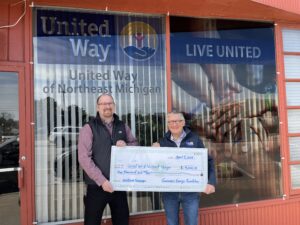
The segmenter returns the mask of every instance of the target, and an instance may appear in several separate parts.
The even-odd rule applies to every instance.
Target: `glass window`
[[[20,205],[24,203],[20,201],[20,196],[18,178],[18,171],[13,171],[19,167],[19,118],[19,93],[19,74],[15,72],[10,72],[0,71],[0,215],[2,223],[8,225],[21,225],[20,214]]]
[[[300,56],[296,56],[286,55],[284,57],[285,78],[288,79],[295,79],[300,78]]]
[[[290,29],[284,29],[282,30],[283,38],[283,48],[285,52],[300,52],[300,41],[299,43],[300,37],[300,30]]]
[[[292,188],[295,189],[299,189],[300,187],[300,165],[291,165],[291,178]]]
[[[290,109],[292,110],[288,110],[287,114],[288,118],[288,133],[300,133],[300,120],[299,122],[300,114],[300,110],[298,109]]]
[[[166,77],[165,60],[165,29],[164,18],[158,16],[126,15],[98,12],[57,10],[37,8],[34,12],[34,89],[35,111],[35,170],[36,212],[37,222],[43,222],[73,220],[83,218],[83,196],[85,191],[82,179],[82,171],[79,167],[77,159],[77,141],[79,129],[92,117],[96,115],[96,98],[103,93],[108,93],[114,96],[118,116],[128,124],[141,145],[148,146],[161,137],[165,130],[166,96],[165,81]],[[153,193],[130,192],[128,195],[131,213],[146,212],[161,209],[159,194]],[[108,217],[110,213],[108,209],[104,214]]]
[[[290,156],[290,160],[293,161],[299,161],[300,159],[300,137],[289,137]]]
[[[286,98],[287,106],[292,106],[296,108],[292,109],[288,109],[287,115],[288,117],[288,133],[292,133],[296,136],[292,137],[289,137],[290,157],[289,161],[297,161],[300,159],[299,154],[299,137],[297,137],[300,132],[300,124],[299,120],[300,112],[299,108],[300,104],[299,98],[299,94],[300,83],[295,81],[296,82],[286,82]],[[299,65],[300,59],[299,55],[300,51],[300,47],[299,43],[300,37],[300,30],[292,29],[282,29],[284,51],[289,52],[289,55],[284,55],[285,78],[298,79],[300,78],[300,69]],[[292,162],[297,165],[290,165],[291,181],[291,187],[294,189],[300,187],[299,178],[299,162]],[[294,55],[290,55],[292,51]]]
[[[18,74],[11,72],[4,72],[0,71],[0,83],[1,81],[0,96],[1,96],[0,101],[0,144],[11,138],[19,137],[19,112],[18,107],[19,101],[18,97],[19,93],[18,87]]]
[[[299,100],[300,92],[300,82],[286,82],[286,96],[287,106],[300,106],[300,98]]]
[[[172,105],[174,109],[184,112],[190,126],[201,137],[209,151],[215,160],[217,176],[217,192],[212,195],[202,195],[201,206],[218,205],[277,198],[282,195],[281,169],[279,140],[278,101],[275,69],[274,32],[272,24],[254,22],[176,17],[171,17],[170,21],[171,29],[171,57],[172,91]]]

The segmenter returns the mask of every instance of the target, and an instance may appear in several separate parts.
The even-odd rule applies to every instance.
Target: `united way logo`
[[[139,22],[130,22],[122,29],[120,39],[120,44],[122,48],[126,55],[133,59],[138,60],[146,60],[152,57],[156,52],[158,44],[158,37],[156,32],[152,26],[143,22]]]

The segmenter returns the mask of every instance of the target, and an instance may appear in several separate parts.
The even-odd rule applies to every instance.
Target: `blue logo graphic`
[[[188,141],[185,143],[189,146],[193,146],[195,144],[191,141]]]
[[[122,48],[126,55],[133,59],[138,60],[146,60],[151,58],[156,52],[158,44],[158,36],[156,32],[153,27],[148,24],[141,22],[135,21],[137,22],[131,22],[126,25],[122,30],[120,36],[120,44]]]

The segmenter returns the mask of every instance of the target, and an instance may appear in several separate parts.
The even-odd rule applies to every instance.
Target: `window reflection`
[[[35,172],[36,216],[38,222],[61,221],[83,218],[83,199],[85,188],[82,177],[82,171],[79,166],[77,156],[77,147],[78,133],[81,127],[96,115],[96,98],[103,93],[108,93],[113,95],[116,102],[116,112],[121,119],[128,124],[141,145],[149,146],[164,134],[166,105],[165,84],[166,74],[164,62],[164,33],[165,26],[162,17],[114,14],[110,12],[96,12],[44,9],[38,9],[34,11],[35,17],[34,42],[35,66],[34,70],[35,124]],[[161,209],[160,195],[156,193],[129,192],[128,196],[130,213],[148,212]],[[102,23],[101,28],[104,33],[91,34],[90,29],[83,35],[77,32],[75,27],[65,24],[75,24],[73,20],[94,24]],[[50,18],[54,18],[69,29],[66,33],[58,32],[60,25],[51,23]],[[110,217],[109,208],[103,215]],[[106,56],[104,60],[102,53]]]
[[[9,167],[17,167],[19,158],[19,140],[18,136],[19,134],[18,95],[18,74],[11,72],[0,72],[0,82],[1,86],[0,91],[0,149],[0,168]]]
[[[19,111],[18,109],[19,105],[18,96],[19,98],[18,74],[13,72],[0,72],[0,168],[10,168],[19,166]],[[16,210],[16,214],[14,216],[15,220],[13,220],[16,224],[19,219],[19,209],[18,202],[19,200],[17,172],[15,171],[13,172],[4,172],[0,173],[0,190],[1,202],[0,206],[1,210],[5,211],[9,210],[14,212]],[[8,221],[10,220],[9,216],[3,214],[2,221]]]
[[[218,180],[217,191],[214,195],[202,197],[202,206],[216,205],[252,201],[279,197],[282,193],[280,158],[277,100],[274,49],[274,38],[272,25],[263,23],[221,20],[212,20],[175,17],[171,17],[171,61],[172,83],[172,104],[174,109],[184,112],[192,129],[199,133],[210,153],[215,159]]]

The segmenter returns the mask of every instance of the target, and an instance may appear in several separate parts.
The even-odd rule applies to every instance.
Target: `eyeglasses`
[[[166,122],[170,125],[174,125],[175,124],[176,125],[182,122],[184,120],[173,120]]]
[[[103,106],[110,106],[114,105],[114,102],[108,102],[106,103],[98,103],[98,105]]]

